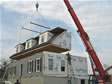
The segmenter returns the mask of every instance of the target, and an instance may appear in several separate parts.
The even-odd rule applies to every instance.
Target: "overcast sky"
[[[85,52],[85,48],[81,40],[76,31],[78,29],[77,28],[73,22],[73,21],[70,15],[69,14],[67,9],[63,1],[63,0],[37,0],[31,1],[32,0],[27,1],[17,0],[2,0],[4,1],[0,2],[0,36],[0,59],[3,58],[8,58],[13,54],[15,53],[15,46],[20,43],[24,42],[29,38],[37,36],[39,34],[31,32],[24,30],[21,29],[23,25],[28,28],[34,30],[42,32],[46,30],[38,27],[32,26],[34,25],[29,24],[29,21],[32,21],[43,25],[48,26],[51,28],[54,28],[58,26],[62,27],[66,29],[71,32],[72,32],[72,50],[69,52],[74,55],[88,57],[87,53]],[[98,56],[102,64],[112,65],[112,19],[112,0],[69,0],[81,23],[85,30],[88,34]],[[30,17],[35,11],[36,10],[35,5],[37,1],[39,2],[39,8],[38,12],[36,12],[32,18],[32,20]]]

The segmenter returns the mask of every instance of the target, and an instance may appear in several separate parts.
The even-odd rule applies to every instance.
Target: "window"
[[[31,60],[30,59],[27,65],[28,73],[32,73],[33,71],[33,61]]]
[[[53,58],[49,58],[48,63],[49,61],[49,70],[53,70]]]
[[[68,84],[72,84],[72,80],[68,80]]]
[[[36,62],[36,72],[40,72],[40,58],[37,58],[35,64]]]
[[[27,44],[27,48],[30,48],[30,42],[28,40]]]
[[[41,40],[42,44],[44,41],[44,35],[42,35]]]
[[[19,47],[16,47],[16,52],[20,51],[19,50]]]
[[[24,75],[23,74],[23,64],[21,64],[20,67],[20,76]]]
[[[13,75],[16,75],[16,66],[13,66]]]
[[[61,60],[61,71],[64,72],[65,70],[65,60]]]
[[[85,84],[85,80],[83,79],[81,79],[81,84]]]

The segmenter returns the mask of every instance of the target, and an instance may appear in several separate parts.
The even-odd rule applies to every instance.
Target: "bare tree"
[[[0,63],[0,79],[2,79],[4,75],[4,80],[5,79],[7,79],[7,73],[6,73],[5,77],[4,74],[6,70],[6,68],[9,66],[7,66],[9,62],[9,60],[5,58],[1,58]]]

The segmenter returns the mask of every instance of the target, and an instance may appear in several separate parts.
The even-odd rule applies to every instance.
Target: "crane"
[[[106,82],[110,82],[110,77],[109,76],[105,71],[102,66],[102,64],[101,64],[99,59],[91,43],[88,35],[85,31],[80,22],[73,9],[71,5],[68,0],[64,0],[64,2],[66,6],[67,7],[70,14],[72,18],[78,29],[77,31],[81,38],[85,46],[87,52],[88,52],[91,62],[92,69],[95,76],[96,76],[96,72],[100,73],[99,74],[98,79],[98,84],[106,84]]]

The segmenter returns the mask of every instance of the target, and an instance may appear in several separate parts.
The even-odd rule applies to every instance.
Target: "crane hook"
[[[38,11],[39,3],[37,2],[35,6],[36,6],[36,10]]]

